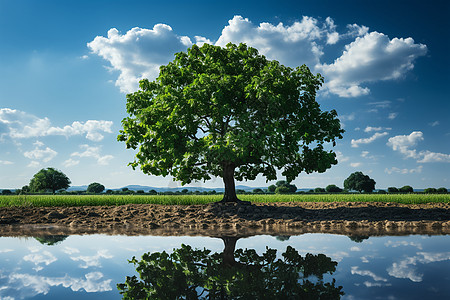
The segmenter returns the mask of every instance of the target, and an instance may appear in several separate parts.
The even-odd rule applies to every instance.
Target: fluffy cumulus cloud
[[[80,146],[81,149],[85,151],[81,152],[75,152],[70,155],[73,157],[88,158],[92,158],[96,159],[98,164],[101,165],[108,165],[110,161],[110,160],[114,158],[112,155],[101,155],[100,153],[101,151],[101,147],[96,147],[90,146],[85,144]],[[79,163],[79,161],[71,159],[70,159],[64,162],[65,167],[66,166],[71,166],[75,165]]]
[[[46,146],[41,142],[38,141],[34,143],[35,148],[32,150],[24,152],[24,156],[34,161],[30,166],[36,166],[40,165],[38,161],[48,162],[52,160],[58,153],[52,149]]]
[[[391,39],[383,33],[374,32],[370,32],[361,37],[357,37],[355,41],[345,46],[345,52],[331,64],[323,64],[317,67],[329,81],[326,84],[328,91],[341,97],[355,97],[369,94],[370,89],[362,84],[379,81],[397,79],[405,75],[407,71],[413,69],[415,60],[419,57],[425,55],[427,51],[426,45],[420,44],[416,44],[412,38],[395,38]]]
[[[58,127],[52,126],[50,120],[47,118],[39,118],[31,114],[18,110],[6,108],[2,108],[0,111],[0,140],[7,136],[14,139],[16,139],[39,137],[58,135],[68,137],[78,135],[85,135],[86,138],[92,141],[101,141],[104,137],[103,133],[112,133],[111,127],[113,126],[113,121],[95,120],[89,120],[85,122],[76,121],[69,125],[62,127]]]
[[[420,131],[415,131],[408,135],[400,135],[389,138],[387,145],[391,147],[395,151],[397,151],[404,155],[405,158],[411,158],[416,159],[418,163],[442,162],[446,163],[450,163],[450,154],[446,154],[433,152],[428,150],[421,151],[417,151],[415,148],[419,142],[424,140],[423,133]]]
[[[256,48],[269,59],[275,59],[286,65],[294,67],[305,64],[316,72],[321,72],[327,80],[325,84],[327,92],[344,97],[354,97],[366,95],[370,92],[367,83],[401,78],[412,69],[417,58],[427,53],[426,45],[415,43],[412,38],[390,38],[385,34],[377,32],[370,32],[368,27],[356,24],[349,24],[343,32],[338,32],[333,19],[328,16],[324,21],[304,15],[302,19],[291,24],[274,24],[266,22],[255,24],[247,18],[238,15],[230,19],[216,42],[201,36],[196,36],[192,39],[186,36],[177,35],[169,25],[157,24],[151,29],[136,27],[123,34],[114,28],[109,30],[106,37],[98,36],[87,44],[91,51],[109,62],[112,69],[119,72],[116,84],[122,92],[131,92],[137,90],[139,79],[146,78],[153,80],[158,76],[160,66],[172,60],[175,53],[186,49],[194,43],[201,45],[208,43],[223,46],[230,42],[237,44],[242,42]],[[323,63],[321,59],[328,45],[347,43],[341,56],[330,64]]]
[[[69,288],[73,291],[78,292],[76,291],[97,292],[104,292],[112,290],[111,279],[103,279],[104,275],[99,272],[90,272],[79,278],[73,277],[67,275],[63,277],[50,277],[19,273],[11,273],[8,277],[8,288],[16,291],[16,295],[20,296],[20,298],[30,298],[40,294],[47,295],[52,287],[57,287],[59,286]]]
[[[362,144],[367,144],[371,143],[377,139],[378,139],[389,134],[386,132],[381,132],[383,133],[377,132],[368,138],[364,138],[358,139],[357,140],[353,139],[351,141],[351,146],[355,148],[359,147]]]
[[[398,262],[394,262],[387,270],[389,275],[398,278],[403,278],[408,279],[414,282],[421,282],[423,279],[423,274],[418,272],[416,266],[419,264],[426,264],[450,260],[450,252],[436,253],[422,252],[418,252],[416,256],[410,257],[405,258]]]
[[[331,18],[327,18],[326,23],[321,25],[317,19],[310,17],[304,16],[300,22],[294,22],[291,26],[280,23],[276,25],[264,22],[257,25],[253,24],[250,20],[241,16],[235,16],[223,30],[216,44],[216,45],[223,46],[230,42],[237,44],[242,42],[257,49],[270,59],[275,59],[286,65],[293,66],[298,66],[304,64],[310,66],[314,66],[320,62],[320,58],[323,54],[323,44],[327,42],[330,44],[337,42],[339,36],[335,30],[334,22]]]
[[[152,79],[156,78],[159,72],[159,66],[166,64],[175,58],[173,56],[176,52],[183,51],[192,45],[191,39],[186,36],[177,36],[169,25],[162,24],[157,24],[151,29],[147,29],[135,27],[122,35],[115,27],[108,31],[107,37],[97,36],[94,40],[87,44],[91,51],[110,62],[113,69],[120,72],[116,84],[123,93],[131,92],[137,89],[139,80],[143,78],[148,78]],[[197,37],[203,43],[209,40]]]

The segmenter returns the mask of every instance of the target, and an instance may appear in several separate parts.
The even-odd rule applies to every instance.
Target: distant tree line
[[[72,181],[62,172],[53,168],[47,168],[41,170],[34,175],[29,184],[24,186],[20,189],[16,189],[14,192],[8,189],[1,190],[1,195],[26,194],[55,194],[55,193],[67,195],[100,194],[117,195],[184,195],[205,195],[224,194],[213,190],[204,191],[183,189],[180,191],[168,191],[158,192],[153,189],[146,192],[143,189],[134,191],[128,188],[124,188],[117,190],[106,189],[103,184],[96,182],[91,183],[85,191],[66,191]],[[257,188],[251,191],[240,189],[236,189],[236,194],[302,194],[339,193],[348,193],[354,191],[361,193],[372,193],[375,189],[376,182],[367,175],[365,175],[361,172],[353,172],[344,182],[344,188],[340,188],[334,184],[330,184],[324,188],[320,187],[306,191],[297,191],[297,187],[289,182],[284,180],[278,181],[274,185],[270,185],[267,189]],[[387,190],[378,190],[377,193],[383,194],[387,193],[391,194],[402,193],[414,193],[413,187],[406,185],[400,188],[394,187],[388,187]],[[449,192],[446,187],[428,188],[424,189],[423,193],[430,194],[444,194]]]

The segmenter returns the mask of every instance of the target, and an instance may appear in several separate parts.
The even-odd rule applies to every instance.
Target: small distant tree
[[[378,192],[376,193],[380,194],[384,194],[388,193],[384,190],[378,190]]]
[[[184,189],[180,192],[183,194],[186,194],[190,191],[188,189]]]
[[[95,182],[90,184],[89,185],[87,189],[87,193],[102,193],[105,189],[104,185],[103,185],[99,183]]]
[[[398,190],[402,193],[413,193],[414,191],[412,187],[408,185],[402,187]]]
[[[137,190],[136,193],[139,194],[144,194],[145,193],[144,190]]]
[[[330,185],[329,185],[325,188],[326,192],[331,193],[337,193],[342,192],[342,189],[333,184],[332,184]]]
[[[395,187],[388,187],[388,193],[397,193],[400,191]]]
[[[67,176],[62,172],[56,169],[52,168],[45,168],[47,169],[42,169],[37,173],[33,177],[30,182],[29,187],[32,192],[42,192],[51,191],[54,195],[57,190],[66,189],[69,187],[71,182]]]
[[[268,188],[268,190],[270,193],[274,193],[277,187],[276,185],[270,185]]]
[[[5,190],[2,190],[2,195],[11,195],[12,194],[11,190],[7,189],[3,189]]]
[[[375,186],[376,182],[367,175],[365,175],[361,172],[353,172],[344,182],[344,188],[348,189],[349,190],[355,190],[361,193],[363,191],[367,193],[368,193],[372,192],[375,188]]]
[[[157,191],[153,189],[148,192],[148,193],[152,195],[157,195]]]
[[[297,189],[298,188],[294,185],[284,180],[283,180],[276,182],[276,186],[275,193],[280,194],[295,193]]]
[[[105,193],[108,194],[112,194],[115,192],[113,190],[109,189],[108,190],[107,189]]]
[[[317,193],[325,193],[326,190],[324,188],[318,187],[314,189],[314,192]]]
[[[262,189],[258,188],[256,189],[254,189],[253,192],[255,194],[263,194],[264,193]]]
[[[26,185],[22,187],[21,190],[21,194],[26,194],[30,192],[30,189],[28,185]]]
[[[443,187],[441,187],[437,189],[437,193],[444,194],[448,193],[448,192],[447,188]]]
[[[437,189],[435,188],[426,188],[424,191],[424,193],[431,194],[433,194],[437,193]]]

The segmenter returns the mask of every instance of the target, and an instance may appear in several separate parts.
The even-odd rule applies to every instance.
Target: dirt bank
[[[450,204],[444,203],[409,205],[390,203],[365,203],[349,202],[329,203],[313,202],[299,203],[288,203],[254,204],[249,205],[239,204],[218,204],[183,206],[145,205],[103,206],[62,207],[45,207],[41,208],[25,207],[0,208],[0,236],[27,236],[51,234],[92,234],[96,233],[134,235],[170,235],[247,236],[257,234],[292,235],[317,232],[353,235],[368,235],[441,234],[450,234]]]

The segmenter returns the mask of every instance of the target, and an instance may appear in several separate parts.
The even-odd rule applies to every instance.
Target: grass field
[[[0,196],[0,207],[19,206],[32,206],[36,207],[55,206],[80,206],[142,204],[186,205],[201,204],[206,204],[222,200],[223,195],[13,195],[11,196]],[[450,194],[303,194],[283,195],[273,194],[271,195],[237,195],[242,200],[261,203],[282,202],[394,202],[408,204],[415,204],[437,202],[441,202],[446,203],[450,202]]]

